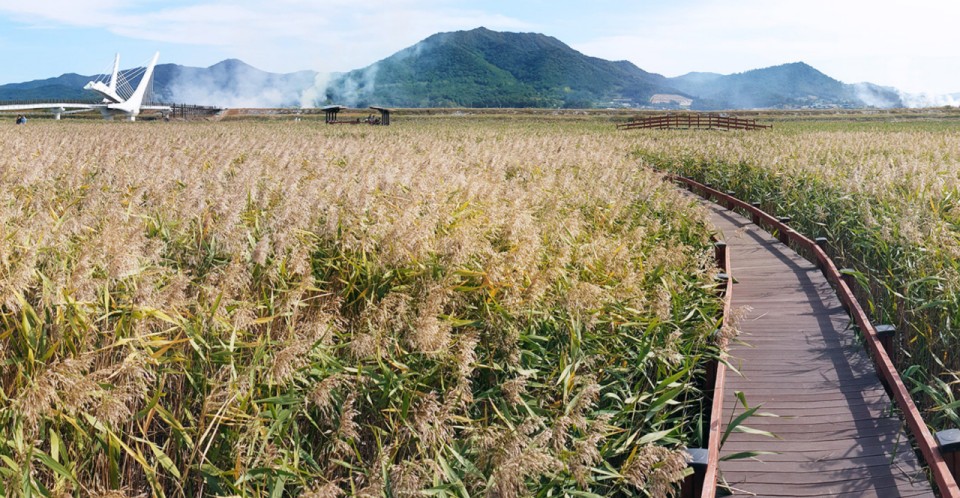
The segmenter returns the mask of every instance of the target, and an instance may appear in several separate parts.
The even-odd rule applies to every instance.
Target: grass
[[[687,471],[680,448],[701,445],[703,365],[718,354],[713,336],[720,304],[713,292],[714,265],[704,211],[636,161],[637,136],[612,132],[606,120],[561,121],[435,118],[383,127],[330,127],[315,122],[119,123],[32,120],[27,127],[0,128],[0,494],[27,496],[449,496],[664,495]]]

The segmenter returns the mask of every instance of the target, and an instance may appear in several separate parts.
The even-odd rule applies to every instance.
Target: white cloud
[[[385,57],[438,31],[466,29],[484,25],[492,29],[513,30],[530,28],[531,24],[508,16],[469,8],[459,8],[445,0],[379,0],[360,2],[344,0],[309,1],[305,0],[278,0],[267,2],[249,0],[229,1],[210,0],[184,5],[156,7],[156,2],[99,0],[80,2],[61,0],[32,3],[1,0],[0,12],[7,12],[21,21],[42,25],[53,23],[64,25],[100,28],[124,37],[164,43],[217,47],[256,66],[273,71],[312,69],[323,71],[343,71],[363,66]]]
[[[93,26],[100,27],[107,23],[122,21],[123,15],[116,14],[129,4],[120,0],[95,0],[80,2],[65,0],[52,0],[41,2],[25,2],[13,0],[0,0],[0,11],[6,12],[16,19],[26,22],[44,24],[57,24],[89,27]]]
[[[928,90],[942,92],[960,90],[960,31],[954,27],[960,16],[960,3],[938,0],[888,1],[872,2],[860,0],[808,0],[802,3],[778,0],[702,0],[695,2],[675,2],[652,13],[621,17],[612,35],[596,37],[574,45],[578,50],[600,57],[631,60],[646,70],[676,75],[691,71],[738,72],[754,68],[803,60],[836,78],[849,82],[869,80],[881,84],[903,86],[912,91]],[[946,70],[940,64],[951,61]]]

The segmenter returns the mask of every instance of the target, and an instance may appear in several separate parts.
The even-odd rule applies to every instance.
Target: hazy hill
[[[327,102],[363,105],[374,103],[391,106],[416,107],[462,106],[467,107],[594,107],[620,98],[644,103],[656,92],[677,92],[668,86],[663,76],[646,72],[627,61],[614,62],[583,55],[553,37],[531,33],[505,33],[479,28],[475,30],[436,34],[373,65],[347,73],[333,80],[326,92]]]
[[[84,91],[83,87],[92,77],[69,73],[58,77],[19,83],[0,85],[0,100],[79,100],[84,101],[98,98],[97,93]]]
[[[833,106],[858,107],[866,105],[889,107],[901,105],[898,93],[893,89],[870,84],[849,85],[832,78],[803,62],[798,62],[728,75],[721,75],[713,73],[691,73],[667,80],[670,84],[683,91],[700,97],[699,108],[760,108]]]
[[[273,107],[300,106],[303,91],[314,86],[316,75],[315,71],[305,71],[283,74],[265,72],[236,59],[228,59],[206,68],[189,67],[172,64],[157,65],[154,83],[154,92],[157,99],[164,102],[191,103],[224,107]]]
[[[300,106],[303,92],[314,86],[316,72],[310,71],[282,74],[265,72],[235,59],[228,59],[206,68],[191,67],[174,64],[158,64],[155,69],[152,101],[173,103],[186,103],[227,107],[267,107]],[[0,85],[0,100],[63,100],[94,101],[100,98],[98,93],[83,90],[83,86],[89,81],[103,77],[103,75],[81,75],[70,73],[55,78],[19,83]],[[134,79],[132,86],[138,85],[139,79]]]

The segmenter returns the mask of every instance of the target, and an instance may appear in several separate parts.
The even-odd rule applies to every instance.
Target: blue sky
[[[368,65],[434,33],[484,26],[494,30],[536,32],[553,36],[588,55],[617,60],[626,59],[649,71],[674,76],[691,71],[730,73],[801,60],[847,83],[866,81],[931,94],[960,92],[960,2],[953,0],[866,1],[862,0],[593,0],[589,2],[477,0],[233,0],[0,0],[0,83],[25,81],[71,72],[90,74],[108,70],[115,52],[121,52],[123,68],[141,64],[159,49],[162,61],[204,67],[226,58],[237,58],[266,71],[283,72],[310,69],[322,72],[343,71]]]

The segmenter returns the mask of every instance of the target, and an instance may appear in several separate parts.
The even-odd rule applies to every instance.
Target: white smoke
[[[379,62],[363,69],[339,76],[328,81],[323,88],[323,96],[330,95],[337,101],[332,103],[354,107],[358,105],[364,98],[372,94],[375,90],[377,73],[379,69]]]
[[[960,94],[909,93],[890,87],[883,87],[868,83],[852,84],[857,98],[867,106],[882,108],[904,107],[909,108],[922,108],[952,106],[960,106]]]
[[[225,61],[206,69],[188,68],[177,68],[162,96],[163,101],[230,108],[263,108],[297,106],[303,102],[305,89],[311,88],[316,78],[313,72],[304,72],[280,75],[264,72],[238,61]]]
[[[314,79],[313,85],[305,89],[300,95],[299,104],[301,108],[307,108],[316,107],[326,100],[326,90],[333,76],[329,73],[317,73]]]
[[[891,108],[901,106],[898,93],[895,89],[882,87],[868,83],[855,83],[852,86],[858,99],[866,106],[880,108]]]
[[[910,108],[942,107],[947,106],[960,107],[960,99],[957,94],[946,94],[912,93],[901,92],[900,97],[905,107]]]
[[[179,82],[170,86],[171,100],[175,103],[195,103],[199,105],[227,108],[268,108],[283,107],[289,104],[289,95],[278,89],[272,88],[261,88],[256,93],[238,92],[224,89],[211,85],[204,85],[193,82]]]

